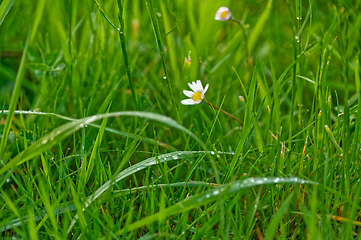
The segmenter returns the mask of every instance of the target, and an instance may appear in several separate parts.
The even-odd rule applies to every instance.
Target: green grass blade
[[[108,118],[106,116],[102,121],[102,123],[97,136],[95,142],[93,146],[93,149],[90,156],[89,161],[89,165],[86,172],[85,183],[85,185],[88,181],[93,170],[94,164],[94,162],[96,158],[96,156],[99,150],[99,147],[102,141],[104,133]],[[109,112],[109,107],[108,110]]]
[[[166,184],[162,184],[143,186],[136,187],[129,189],[116,190],[112,193],[104,197],[101,197],[101,202],[104,202],[114,198],[133,193],[142,191],[146,191],[148,189],[164,188],[188,187],[216,187],[216,185],[212,183],[197,181],[190,182],[181,182]],[[37,214],[26,215],[19,218],[14,219],[6,223],[6,225],[0,224],[0,233],[13,228],[21,226],[25,223],[31,219],[35,222],[35,221],[39,221],[43,219],[47,216],[47,211],[42,209],[41,213],[41,217]],[[73,200],[61,205],[57,208],[58,209],[53,211],[53,216],[58,216],[76,210],[76,205],[75,207]],[[133,171],[132,175],[133,174],[139,171],[138,168]],[[195,156],[199,151],[194,152]],[[80,189],[76,190],[79,194]],[[16,210],[15,206],[12,207]],[[225,154],[231,154],[230,152]],[[189,157],[193,157],[190,154]],[[202,154],[206,154],[205,152]]]
[[[2,1],[2,2],[0,6],[0,27],[1,25],[4,20],[6,16],[10,10],[15,0],[6,0]]]
[[[196,157],[207,154],[213,154],[209,151],[181,151],[179,152],[174,152],[166,154],[161,155],[156,157],[149,158],[131,166],[118,174],[112,179],[104,184],[93,193],[95,194],[90,195],[87,199],[84,209],[88,207],[93,201],[97,199],[111,187],[116,183],[129,176],[136,173],[136,172],[157,164],[170,161],[175,161],[192,157]],[[70,232],[74,225],[76,221],[77,217],[72,221],[69,227],[68,232]]]
[[[78,119],[67,117],[59,114],[53,113],[38,112],[32,111],[23,111],[15,110],[15,114],[20,114],[37,115],[46,116],[55,118],[62,119],[69,121],[77,121]],[[160,141],[145,137],[140,136],[139,139],[147,143],[154,145],[158,145],[168,150],[174,151],[178,150],[177,149],[170,145]],[[122,136],[125,137],[133,138],[137,138],[137,135],[136,135],[129,133],[122,132],[118,130],[112,128],[106,127],[105,130]],[[87,125],[100,129],[101,126],[98,124],[91,123]],[[2,113],[5,115],[9,114],[9,110],[4,110]]]
[[[278,226],[281,221],[283,216],[287,211],[289,208],[291,202],[292,196],[293,198],[294,193],[291,193],[283,203],[274,216],[271,220],[267,229],[265,240],[267,240],[274,239],[276,231],[278,230]]]
[[[20,153],[16,156],[9,162],[5,166],[0,169],[0,175],[4,174],[7,171],[12,168],[16,165],[27,161],[39,155],[43,152],[52,147],[76,131],[93,122],[107,117],[124,116],[131,116],[145,118],[157,121],[180,130],[186,133],[196,140],[201,146],[205,149],[204,143],[190,131],[179,124],[174,120],[168,117],[158,114],[146,112],[135,112],[130,111],[126,112],[117,112],[105,114],[96,115],[65,124],[55,129],[50,133],[43,137],[37,141],[32,145]],[[3,176],[2,184],[7,177],[10,172],[5,176]]]
[[[39,24],[45,4],[45,0],[39,0],[37,6],[34,16],[33,23],[29,31],[27,40],[26,41],[19,67],[16,77],[15,84],[11,98],[10,103],[9,109],[9,113],[6,119],[3,135],[0,146],[0,158],[3,158],[3,156],[7,142],[14,113],[18,100],[22,83],[24,77],[26,66],[26,61],[29,45],[31,45]],[[6,157],[3,161],[6,162]]]
[[[248,48],[251,53],[252,51],[255,46],[264,26],[267,19],[271,11],[272,5],[273,0],[268,0],[268,2],[265,9],[258,20],[249,38],[248,44]]]
[[[118,8],[118,18],[120,25],[120,29],[118,30],[123,54],[123,57],[126,69],[127,75],[133,98],[135,106],[136,106],[136,110],[140,110],[140,106],[138,100],[138,98],[135,91],[131,72],[130,65],[128,59],[128,54],[126,45],[125,32],[125,27],[123,15],[123,7],[122,2],[121,0],[117,0]]]
[[[169,216],[190,210],[207,204],[214,201],[218,200],[220,196],[226,199],[230,197],[234,194],[246,188],[263,185],[270,184],[283,184],[288,183],[297,184],[301,183],[302,184],[316,184],[310,181],[307,181],[296,178],[277,178],[272,177],[268,178],[252,178],[244,180],[240,180],[232,183],[223,185],[220,187],[205,191],[197,196],[191,197],[176,204],[167,208],[162,211],[152,215],[144,218],[136,222],[129,225],[126,230],[129,231],[139,228],[150,223],[158,220],[162,215],[163,217]],[[124,229],[122,229],[118,231],[117,230],[116,235],[121,235],[125,233]],[[283,210],[282,214],[285,212]]]

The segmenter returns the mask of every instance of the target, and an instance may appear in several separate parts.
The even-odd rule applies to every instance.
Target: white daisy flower
[[[217,11],[215,16],[215,20],[223,21],[227,21],[231,19],[232,15],[230,11],[227,7],[220,7]]]
[[[182,104],[185,105],[193,105],[198,104],[202,102],[204,98],[204,95],[208,89],[209,85],[208,83],[205,87],[204,89],[200,80],[195,81],[197,82],[188,83],[189,87],[193,90],[192,91],[184,90],[183,92],[186,96],[190,98],[191,99],[186,99],[181,101]]]

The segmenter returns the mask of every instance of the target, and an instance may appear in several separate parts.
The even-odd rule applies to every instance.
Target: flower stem
[[[232,17],[231,20],[237,23],[241,28],[243,35],[245,43],[245,51],[247,56],[247,60],[248,62],[252,61],[250,59],[250,54],[248,48],[248,40],[244,26],[240,21]]]
[[[203,101],[216,109],[220,111],[226,115],[241,123],[242,124],[244,123],[239,119],[227,112],[223,110],[211,103],[205,100]]]

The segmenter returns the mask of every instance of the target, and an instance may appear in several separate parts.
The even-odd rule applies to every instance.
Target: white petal
[[[204,92],[202,92],[201,95],[202,101],[204,98]]]
[[[188,83],[189,87],[194,91],[192,92],[197,92],[197,90],[195,82],[191,82],[193,83]]]
[[[224,6],[220,7],[217,11],[218,14],[219,12],[219,14],[225,11],[230,11],[228,7],[225,7]]]
[[[197,91],[202,92],[203,91],[203,87],[201,81],[202,80],[197,80]]]
[[[203,91],[203,87],[201,81],[202,80],[197,80],[197,86],[199,91]]]
[[[227,7],[220,7],[217,11],[216,13],[215,20],[224,21],[228,21],[231,17],[232,15],[230,11]],[[221,15],[224,12],[228,12],[226,16],[223,19]]]
[[[203,98],[202,99],[202,100],[195,101],[195,104],[198,104],[202,102]]]
[[[207,91],[209,86],[209,84],[207,84],[204,89],[203,92],[204,95]]]
[[[198,104],[192,99],[184,99],[186,100],[182,100],[181,103],[184,105],[193,105]]]
[[[194,93],[194,92],[186,90],[183,90],[183,93],[188,97],[192,98]]]

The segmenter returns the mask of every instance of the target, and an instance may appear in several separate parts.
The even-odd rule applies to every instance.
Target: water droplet
[[[171,157],[176,160],[177,158],[178,160],[178,156],[174,155]]]
[[[210,194],[208,194],[207,193],[206,198],[210,198]]]
[[[273,181],[276,183],[278,183],[280,180],[280,178],[277,178]]]
[[[214,155],[215,154],[214,151],[211,151],[211,154]]]
[[[214,193],[212,194],[216,195],[220,193],[220,191],[218,190],[216,190],[212,192]]]

